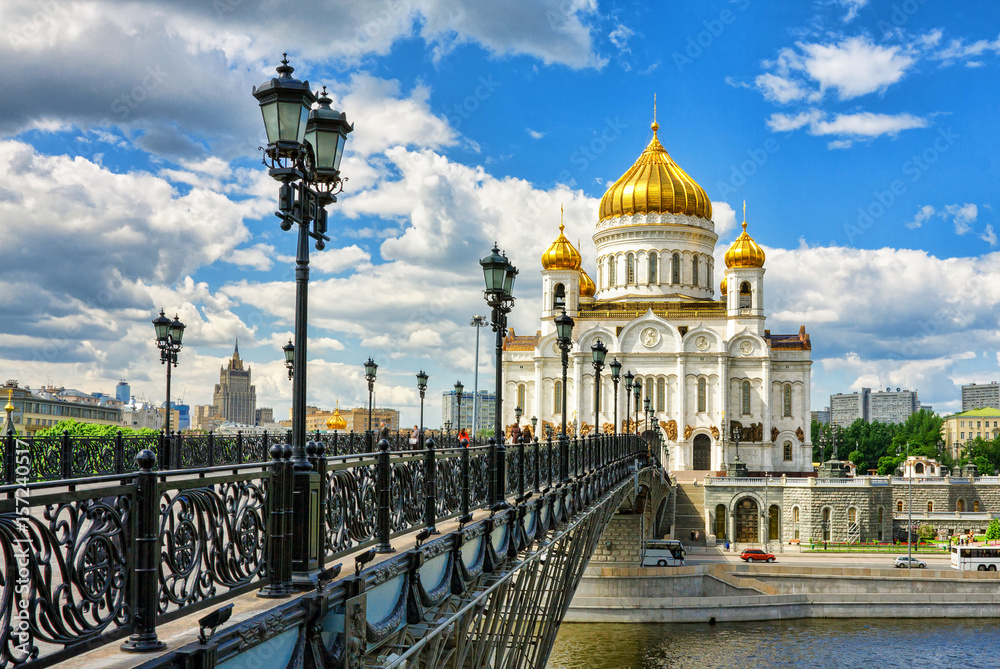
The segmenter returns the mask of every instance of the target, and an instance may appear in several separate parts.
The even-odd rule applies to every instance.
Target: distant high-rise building
[[[130,386],[125,380],[121,380],[116,387],[115,398],[119,401],[125,404],[129,404],[131,399]]]
[[[831,395],[830,400],[830,423],[845,428],[859,418],[869,422],[890,423],[904,423],[912,413],[916,412],[922,408],[916,391],[904,390],[898,388],[894,391],[888,387],[885,391],[872,392],[870,388],[862,388],[860,392]]]
[[[269,424],[274,422],[273,408],[267,408],[263,407],[255,410],[255,425],[260,425]]]
[[[226,366],[220,369],[220,382],[215,387],[213,398],[215,412],[227,420],[232,422],[250,425],[255,424],[256,398],[255,387],[251,383],[251,369],[248,365],[245,370],[239,354],[237,341],[233,355]]]
[[[995,381],[985,384],[971,384],[962,386],[962,410],[963,412],[981,408],[989,408],[1000,409],[1000,385]]]
[[[822,424],[829,424],[831,419],[831,412],[830,407],[827,407],[823,410],[815,411],[811,411],[811,420],[818,422]]]
[[[461,421],[457,421],[458,411],[458,404],[456,392],[453,390],[442,392],[442,425],[450,421],[454,430],[459,424],[472,434],[472,422],[474,407],[474,392],[463,392],[461,407]],[[479,431],[493,429],[496,403],[495,394],[481,389],[478,393],[478,417],[476,422]],[[525,422],[529,421],[531,416],[524,416]]]

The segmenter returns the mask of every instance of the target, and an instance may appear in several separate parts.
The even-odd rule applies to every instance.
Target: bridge
[[[8,434],[2,442],[5,484],[0,487],[0,551],[3,555],[0,649],[0,667],[92,666],[195,667],[543,667],[578,582],[595,551],[607,553],[613,542],[597,545],[618,511],[658,518],[643,525],[648,534],[662,519],[667,484],[645,441],[635,436],[606,435],[510,444],[429,441],[420,450],[382,440],[371,453],[365,440],[324,435],[307,445],[308,464],[315,475],[315,514],[297,517],[291,448],[261,436],[191,440],[114,438],[19,440]]]

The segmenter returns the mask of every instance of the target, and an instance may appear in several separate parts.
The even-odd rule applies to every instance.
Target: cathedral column
[[[765,471],[773,471],[773,454],[774,450],[771,436],[772,416],[771,359],[768,357],[762,360],[761,373],[763,387],[762,398],[762,426],[763,430],[762,439],[762,466]]]
[[[688,440],[684,439],[684,431],[687,424],[686,395],[687,387],[685,357],[683,353],[679,353],[676,359],[678,383],[677,425],[678,437],[678,442],[675,448],[676,452],[675,461],[678,470],[688,470],[693,467],[692,456],[692,447]]]
[[[728,379],[727,356],[724,352],[718,356],[718,373],[719,377],[718,408],[716,412],[720,431],[720,438],[713,447],[712,461],[714,470],[722,470],[726,468],[724,445],[727,436],[722,432],[726,429],[722,422],[723,418],[727,415],[728,405]]]
[[[574,394],[574,400],[572,406],[575,406],[577,434],[579,436],[579,430],[582,425],[584,417],[583,406],[583,372],[584,358],[582,354],[574,355],[573,364]],[[568,418],[572,421],[573,417],[572,415]]]
[[[543,385],[542,387],[543,371],[542,369],[545,358],[540,356],[535,358],[534,376],[535,380],[535,390],[532,404],[533,406],[533,411],[532,415],[538,417],[539,421],[544,421],[544,416],[541,410],[542,404]]]

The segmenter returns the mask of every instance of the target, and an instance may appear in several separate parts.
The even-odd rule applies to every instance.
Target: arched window
[[[715,514],[715,531],[717,541],[722,541],[726,539],[726,508],[723,504],[716,505]]]
[[[857,521],[857,510],[854,506],[848,509],[848,523],[854,525]]]
[[[645,382],[645,399],[649,399],[652,404],[654,398],[653,395],[654,391],[653,380],[652,378],[647,378]]]
[[[883,507],[878,507],[878,523],[877,534],[879,542],[883,539],[883,532],[882,528],[883,518]]]
[[[614,287],[617,285],[616,274],[616,269],[617,261],[616,257],[612,255],[608,259],[608,265],[609,287]]]
[[[793,526],[793,538],[799,541],[800,537],[800,531],[798,525],[800,518],[800,510],[797,506],[793,508],[792,518]]]
[[[629,253],[626,257],[627,269],[627,276],[626,285],[631,285],[636,284],[635,267],[635,258],[633,254]]]
[[[792,444],[790,441],[786,441],[783,446],[783,461],[792,461],[793,457],[792,456]]]
[[[744,309],[744,308],[748,309],[752,307],[751,290],[749,282],[744,282],[740,284],[739,293],[739,308]]]
[[[822,512],[822,529],[823,541],[830,541],[831,533],[831,510],[829,507],[825,507]]]
[[[900,513],[903,511],[903,503],[902,501],[898,501],[897,504],[897,512]]]
[[[661,412],[665,411],[666,394],[665,381],[663,378],[657,379],[657,386],[656,411]]]
[[[697,412],[707,412],[707,386],[706,379],[702,378],[698,378],[697,394]]]
[[[773,505],[769,508],[768,517],[768,541],[775,541],[779,540],[779,518],[780,512],[777,505]]]
[[[741,413],[744,415],[751,415],[751,385],[749,381],[746,380],[742,382],[741,395]]]
[[[526,404],[526,386],[523,384],[519,384],[517,387],[517,402],[516,407],[521,408],[524,412]]]
[[[979,512],[980,510],[980,502],[978,501],[974,501],[973,504],[973,511],[975,512]]]
[[[964,512],[965,510],[965,504],[964,499],[958,499],[957,502],[957,511],[960,512]]]
[[[556,380],[554,386],[553,413],[558,415],[562,413],[562,397],[563,389],[561,380]]]
[[[658,284],[658,255],[654,252],[649,254],[648,267],[648,284]]]
[[[929,513],[933,512],[934,508],[933,507],[933,501],[928,501],[927,506],[927,512]]]
[[[924,466],[923,464],[918,462],[914,467],[914,472],[918,474],[923,474],[924,472]]]
[[[791,384],[786,384],[783,388],[783,417],[792,417],[792,388]]]
[[[698,285],[699,281],[699,264],[697,255],[692,256],[692,279],[691,283],[694,285]]]
[[[675,253],[672,255],[671,272],[671,283],[676,284],[680,284],[680,258],[679,254]]]
[[[553,309],[558,311],[565,308],[565,286],[561,283],[557,283],[553,292]]]

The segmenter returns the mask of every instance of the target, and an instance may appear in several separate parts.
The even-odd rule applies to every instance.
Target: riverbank
[[[970,572],[783,565],[710,564],[670,568],[641,568],[625,566],[592,567],[587,570],[571,603],[565,622],[641,623],[750,621],[804,618],[1000,618],[1000,574],[993,572]]]

